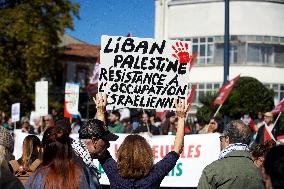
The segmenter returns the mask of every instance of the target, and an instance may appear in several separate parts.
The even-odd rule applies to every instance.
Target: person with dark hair
[[[79,140],[75,140],[69,137],[69,136],[71,132],[71,126],[69,120],[64,118],[57,121],[56,120],[55,129],[58,137],[68,137],[71,142],[72,150],[72,156],[73,160],[83,168],[86,179],[87,177],[88,184],[90,188],[100,188],[98,179],[100,176],[99,172],[97,168],[94,164],[90,155],[84,145],[84,142]],[[53,136],[51,135],[52,131],[53,130],[47,130],[46,136],[46,138],[44,134],[43,139],[43,145],[45,144],[44,140],[45,141],[53,140]]]
[[[42,148],[46,145],[53,141],[55,139],[51,138],[53,137],[52,133],[54,129],[55,128],[48,128],[44,131],[43,135],[41,145],[42,143]]]
[[[169,113],[168,111],[166,115],[166,119],[161,125],[161,134],[163,135],[174,134],[176,131],[176,125],[177,117],[175,113],[176,112],[171,111]]]
[[[188,105],[185,104],[184,100],[180,100],[180,102],[175,104],[178,118],[178,123],[176,135],[174,143],[173,151],[169,152],[163,159],[154,165],[154,160],[152,151],[150,146],[146,139],[139,135],[134,134],[132,135],[128,135],[123,142],[118,151],[117,158],[117,164],[108,151],[105,155],[98,159],[108,177],[110,184],[110,188],[159,188],[160,185],[165,176],[173,169],[183,149],[184,135],[184,125],[186,112],[188,111]]]
[[[223,122],[219,119],[215,117],[212,117],[209,122],[210,126],[211,124],[211,129],[210,129],[212,133],[223,133],[224,127],[224,126]]]
[[[244,124],[250,128],[253,133],[256,132],[256,127],[254,123],[254,121],[251,117],[249,113],[245,112],[247,113],[244,113],[242,117],[240,118],[241,122],[242,120]]]
[[[59,129],[65,134],[69,136],[71,133],[72,129],[70,123],[71,122],[67,119],[66,118],[58,120],[55,122],[55,127]]]
[[[263,179],[265,183],[265,188],[268,189],[283,189],[284,187],[284,146],[282,145],[271,148],[270,150],[267,154],[264,162],[264,166]]]
[[[30,176],[25,186],[26,188],[39,189],[37,188],[54,189],[52,188],[62,189],[66,188],[70,189],[85,188],[89,188],[89,186],[83,170],[73,159],[71,143],[69,136],[59,134],[57,128],[51,128],[50,134],[48,142],[44,145],[42,167],[37,169],[34,174]]]
[[[135,133],[141,133],[148,132],[152,135],[159,135],[160,133],[160,132],[159,128],[158,128],[151,124],[150,119],[150,113],[146,111],[144,112],[143,112],[139,126],[132,132]]]
[[[263,113],[261,112],[257,112],[257,116],[255,120],[254,118],[254,126],[255,124],[257,131],[258,129],[262,124],[263,120]]]
[[[257,144],[253,149],[251,152],[252,158],[255,164],[259,169],[260,167],[260,172],[262,167],[263,167],[263,162],[264,164],[265,157],[267,153],[271,148],[276,146],[276,142],[272,140],[268,141],[263,144]]]
[[[120,122],[120,112],[117,110],[113,110],[110,114],[108,118],[109,119],[109,123],[108,130],[113,133],[125,133],[125,132],[124,128],[123,123]]]
[[[217,118],[216,117],[212,117],[209,121],[209,124],[204,126],[199,132],[199,134],[215,133],[217,132],[219,133],[223,133],[223,131],[224,127],[222,122]]]
[[[198,187],[199,189],[208,188],[223,188],[238,189],[242,188],[251,189],[260,189],[264,188],[262,181],[261,175],[257,168],[254,164],[249,152],[248,145],[250,141],[251,133],[250,128],[245,125],[241,120],[234,120],[229,123],[224,131],[222,136],[220,136],[220,142],[221,150],[220,154],[219,159],[205,167],[199,180]]]

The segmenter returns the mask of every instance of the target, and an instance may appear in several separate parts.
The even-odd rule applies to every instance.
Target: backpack
[[[26,183],[28,178],[31,174],[33,172],[38,168],[41,163],[41,160],[37,159],[29,166],[28,170],[23,170],[23,167],[19,164],[17,160],[13,160],[9,161],[10,164],[13,170],[14,174],[22,183],[24,186]]]

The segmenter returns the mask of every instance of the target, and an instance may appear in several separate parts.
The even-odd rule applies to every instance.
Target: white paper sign
[[[14,103],[16,104],[12,104],[11,113],[12,122],[15,122],[20,121],[20,103]]]
[[[35,111],[31,111],[30,118],[30,122],[29,120],[30,125],[35,125],[35,122],[40,121],[40,115]]]
[[[48,113],[48,81],[39,81],[41,82],[36,82],[36,86],[35,88],[36,92],[35,103],[35,107],[37,114],[39,114],[41,116],[46,116]]]
[[[175,166],[164,179],[161,184],[161,187],[197,187],[199,179],[202,173],[202,170],[213,161],[217,160],[220,152],[220,147],[219,134],[199,134],[197,135],[186,135],[184,141],[184,148],[183,152],[180,157]],[[155,161],[156,162],[162,159],[167,153],[171,151],[175,136],[165,135],[155,136],[146,138],[150,144],[152,148]],[[27,134],[23,133],[19,130],[17,130],[15,140],[15,147],[14,154],[17,160],[21,156],[22,150],[22,143],[24,139]],[[116,159],[116,153],[119,147],[123,141],[127,134],[116,134],[119,135],[119,139],[114,142],[110,141],[110,148],[108,149],[114,159]],[[109,184],[108,178],[104,172],[102,167],[97,160],[94,160],[95,165],[96,165],[101,173],[100,184]],[[78,139],[78,134],[69,135],[74,139]]]
[[[77,83],[66,83],[65,88],[65,99],[66,109],[68,113],[74,115],[78,115],[79,113],[78,109],[79,101],[79,84]]]
[[[108,94],[108,102],[107,109],[120,108],[124,107],[133,108],[138,108],[153,109],[160,108],[164,110],[174,110],[174,99],[180,98],[185,99],[188,93],[189,73],[189,69],[191,54],[189,51],[190,42],[184,42],[168,40],[158,41],[148,38],[144,38],[109,36],[102,36],[101,41],[101,48],[100,55],[101,59],[99,85],[99,92],[104,92]]]

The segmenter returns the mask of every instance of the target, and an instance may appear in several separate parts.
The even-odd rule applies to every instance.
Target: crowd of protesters
[[[173,111],[158,112],[139,109],[132,109],[124,108],[105,112],[106,120],[106,124],[110,132],[115,133],[136,133],[147,132],[153,135],[175,135],[177,123],[177,114]],[[278,124],[274,125],[273,114],[270,112],[263,113],[257,112],[254,121],[248,113],[244,113],[240,120],[248,127],[249,127],[252,133],[251,138],[250,145],[262,144],[271,139],[276,141],[278,136],[283,135],[280,130],[280,125]],[[40,134],[43,130],[54,126],[56,120],[60,118],[55,110],[53,113],[43,117],[35,116],[30,119],[24,116],[20,122],[20,127],[22,132],[32,134]],[[197,134],[218,133],[222,133],[226,125],[223,120],[217,117],[213,117],[206,123],[203,121],[192,121],[192,119],[186,119],[185,130],[185,134]],[[1,112],[1,125],[12,132],[14,128],[14,124],[12,122],[11,117],[6,116],[5,112]],[[79,116],[71,119],[71,132],[77,134],[83,122]]]
[[[284,150],[282,145],[277,145],[276,141],[280,129],[273,124],[273,116],[269,111],[263,114],[259,111],[258,116],[254,121],[248,114],[244,114],[239,120],[234,120],[226,124],[220,119],[212,117],[207,124],[196,122],[190,124],[186,122],[188,107],[183,101],[176,102],[176,111],[170,111],[160,114],[137,109],[132,111],[126,108],[109,112],[105,112],[106,96],[98,93],[96,102],[97,110],[96,119],[81,120],[80,118],[68,119],[59,118],[56,113],[41,117],[33,117],[33,121],[26,117],[21,118],[21,131],[28,134],[23,142],[22,155],[17,161],[13,155],[14,141],[13,134],[14,126],[10,118],[5,113],[1,112],[0,141],[0,163],[1,167],[0,178],[0,188],[57,188],[61,189],[66,188],[101,188],[100,181],[100,174],[92,159],[98,159],[109,179],[111,188],[158,188],[166,175],[173,169],[183,149],[184,134],[200,134],[219,133],[221,150],[219,158],[206,167],[203,171],[198,184],[198,188],[256,188],[277,189],[284,188]],[[152,150],[145,138],[136,134],[145,132],[151,135],[176,135],[173,150],[166,155],[162,160],[154,164]],[[116,161],[108,151],[110,141],[116,141],[119,137],[115,133],[129,133],[118,150]],[[75,140],[69,137],[70,133],[79,133],[79,139]],[[37,135],[43,135],[41,141]]]

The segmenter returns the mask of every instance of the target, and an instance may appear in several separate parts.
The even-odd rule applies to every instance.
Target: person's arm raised
[[[187,104],[185,104],[185,100],[181,100],[180,98],[180,100],[175,102],[176,109],[176,113],[178,118],[177,129],[176,135],[174,143],[174,150],[177,154],[181,154],[182,150],[183,150],[184,142],[184,130],[185,120],[186,114],[189,108],[189,105]]]
[[[107,98],[105,93],[97,93],[96,96],[96,98],[93,98],[94,102],[95,102],[97,111],[96,114],[96,118],[104,122],[105,124],[105,110],[107,102]]]

